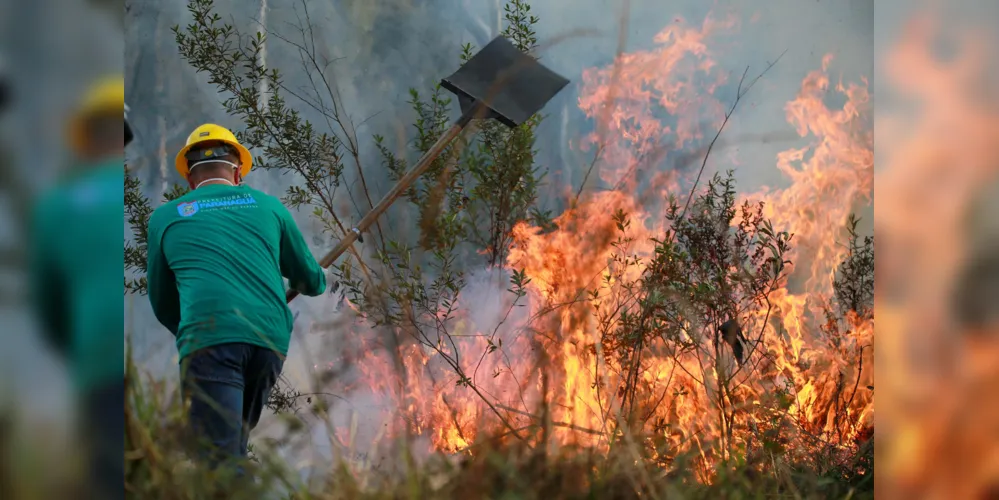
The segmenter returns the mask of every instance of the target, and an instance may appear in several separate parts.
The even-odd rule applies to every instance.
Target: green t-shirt
[[[287,354],[292,329],[293,317],[286,303],[282,275],[301,293],[311,296],[322,295],[326,286],[325,274],[310,252],[290,213],[279,199],[246,186],[206,185],[156,209],[149,219],[147,281],[150,302],[157,319],[176,336],[180,359],[199,349],[223,343],[246,343],[268,348]]]
[[[119,279],[123,256],[121,235],[122,225],[124,177],[123,158],[116,158],[98,164],[74,166],[71,174],[42,194],[34,206],[30,260],[32,301],[50,343],[65,357],[76,389],[86,391],[111,383],[121,383],[124,371],[122,324],[124,320],[124,310],[120,301],[122,283]]]

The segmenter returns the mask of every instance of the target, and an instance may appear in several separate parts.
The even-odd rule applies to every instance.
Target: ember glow
[[[615,190],[590,190],[555,220],[557,228],[547,232],[526,223],[517,224],[505,267],[508,272],[522,271],[530,281],[520,299],[504,291],[508,283],[478,287],[492,292],[460,296],[460,316],[446,326],[451,337],[440,349],[457,357],[465,384],[435,350],[404,342],[397,362],[373,348],[358,362],[365,374],[362,386],[391,397],[397,413],[383,417],[406,432],[428,437],[430,450],[473,453],[476,439],[484,435],[537,440],[539,423],[549,421],[551,444],[579,444],[606,449],[623,428],[631,428],[650,447],[649,457],[667,463],[680,452],[692,452],[705,467],[740,450],[746,454],[761,447],[761,436],[779,422],[790,441],[782,445],[806,453],[821,446],[848,448],[873,430],[873,319],[852,316],[829,328],[822,308],[832,301],[835,272],[847,253],[844,229],[850,214],[873,200],[873,150],[867,81],[842,82],[830,70],[834,55],[822,57],[785,106],[787,120],[806,145],[780,153],[773,164],[786,178],[788,186],[739,195],[739,202],[763,203],[763,215],[772,221],[774,230],[792,232],[789,277],[776,282],[768,302],[739,310],[749,359],[740,368],[728,347],[718,348],[712,328],[688,317],[679,324],[687,348],[681,349],[660,337],[629,367],[603,349],[602,338],[620,322],[621,314],[637,310],[636,286],[654,255],[655,241],[667,232],[664,200],[672,193],[683,205],[696,170],[667,168],[665,152],[702,148],[715,133],[729,104],[713,96],[715,89],[736,84],[711,56],[710,35],[735,27],[735,21],[710,18],[695,28],[678,19],[656,37],[653,50],[622,54],[611,66],[585,71],[578,105],[595,123],[595,133],[581,142],[592,151],[600,149],[599,178]],[[836,94],[841,105],[830,108],[828,94]],[[630,396],[618,390],[626,382],[635,388]],[[640,178],[639,172],[657,169],[659,174]]]

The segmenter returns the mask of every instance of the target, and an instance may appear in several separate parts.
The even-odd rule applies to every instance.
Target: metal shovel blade
[[[483,104],[490,112],[483,118],[494,118],[511,128],[520,125],[543,108],[546,103],[568,84],[569,80],[557,74],[517,48],[514,43],[499,35],[483,48],[453,74],[441,81],[442,87],[457,95],[463,112],[477,102]]]

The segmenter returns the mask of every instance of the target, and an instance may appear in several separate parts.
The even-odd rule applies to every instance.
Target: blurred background
[[[121,73],[124,61],[123,2],[44,1],[30,3],[0,2],[0,50],[4,81],[2,126],[3,166],[0,170],[4,211],[0,221],[3,262],[2,301],[4,324],[18,327],[5,330],[5,340],[11,348],[3,350],[3,366],[12,370],[4,379],[16,387],[35,379],[36,374],[30,368],[39,366],[34,358],[17,355],[24,348],[15,343],[33,343],[24,308],[27,304],[28,291],[25,273],[28,254],[26,236],[30,211],[36,195],[52,184],[59,175],[68,169],[73,157],[69,140],[69,123],[88,89],[102,77]]]
[[[97,115],[118,115],[121,105],[115,88],[98,103],[93,92],[102,78],[121,76],[124,62],[123,2],[53,1],[0,3],[0,65],[3,77],[0,83],[0,207],[0,319],[3,347],[0,351],[0,439],[5,458],[0,484],[0,496],[25,499],[42,493],[26,485],[42,485],[41,477],[65,478],[75,466],[66,449],[82,449],[75,426],[80,380],[72,366],[65,363],[75,348],[64,333],[72,329],[64,298],[90,293],[102,312],[83,321],[115,335],[117,291],[89,278],[71,281],[63,272],[69,266],[92,266],[109,258],[91,255],[95,252],[117,252],[118,244],[107,235],[119,221],[94,208],[109,206],[105,201],[77,211],[77,218],[57,206],[70,197],[53,191],[62,179],[88,169],[80,167],[88,153],[75,149],[73,140],[121,133],[120,117],[110,124],[90,119]],[[32,240],[42,225],[46,240],[56,237],[58,244],[44,245],[62,254],[58,267],[46,252],[46,265],[34,257],[41,256]],[[104,345],[99,356],[112,367],[123,368],[121,353]],[[49,206],[46,223],[36,225],[40,202]],[[111,146],[111,156],[120,164],[120,146]],[[66,262],[66,253],[76,250],[80,253]],[[81,228],[76,232],[59,224],[71,224]],[[93,107],[84,112],[89,92]],[[64,314],[48,315],[42,311],[59,311]],[[107,190],[99,195],[107,200]]]
[[[999,14],[996,4],[985,2],[887,2],[877,2],[875,13],[877,70],[873,84],[878,97],[876,120],[876,192],[875,229],[878,236],[876,298],[879,354],[876,361],[879,395],[877,448],[879,488],[902,495],[919,493],[932,498],[992,498],[999,493],[999,437],[996,426],[999,404],[999,344],[997,282],[999,174],[996,141],[999,130],[997,73],[994,26]]]
[[[999,254],[999,109],[994,27],[999,19],[999,6],[992,2],[827,1],[719,2],[630,1],[624,43],[619,37],[621,3],[591,0],[533,2],[541,41],[555,41],[541,53],[543,62],[573,81],[544,111],[550,116],[539,129],[539,161],[550,168],[550,191],[541,193],[545,208],[559,214],[567,204],[562,188],[580,185],[590,158],[580,139],[594,131],[593,120],[584,103],[586,70],[609,68],[619,47],[626,53],[655,50],[655,35],[672,23],[701,26],[710,11],[736,12],[739,28],[712,41],[713,61],[732,80],[748,65],[752,76],[786,51],[737,112],[725,134],[734,141],[715,155],[725,160],[711,168],[734,167],[740,189],[749,192],[790,184],[774,163],[778,153],[801,145],[784,109],[811,71],[826,70],[831,80],[868,85],[873,113],[875,205],[859,205],[862,234],[878,234],[874,326],[878,335],[875,380],[881,389],[876,432],[879,492],[894,498],[985,498],[999,494]],[[42,463],[62,456],[75,416],[73,373],[41,334],[45,322],[32,301],[31,244],[33,206],[79,162],[68,140],[71,120],[92,85],[108,74],[121,74],[135,139],[124,154],[145,195],[155,202],[179,179],[170,161],[194,126],[210,121],[239,129],[219,104],[223,97],[180,58],[171,27],[192,22],[185,1],[38,0],[0,3],[0,98],[0,215],[0,446],[33,449],[38,461],[0,462],[0,486],[10,486],[13,474],[51,475],[73,467],[42,467]],[[336,81],[357,127],[362,155],[374,158],[373,133],[395,138],[391,148],[404,148],[407,132],[397,125],[413,121],[407,103],[409,86],[426,89],[454,70],[462,43],[482,45],[498,33],[502,2],[475,0],[308,1],[320,53],[335,62]],[[122,332],[131,336],[137,362],[154,377],[169,382],[176,376],[174,339],[155,322],[144,296],[125,295]],[[215,7],[246,34],[268,29],[294,40],[305,10],[297,0],[218,0]],[[300,58],[294,46],[274,40],[267,47],[267,63],[290,75],[290,88],[305,85],[294,76]],[[329,321],[335,297],[295,305],[303,323]],[[297,339],[285,370],[293,380],[305,381],[313,367],[300,353],[313,340]],[[280,195],[294,180],[274,172],[257,171],[248,181],[253,187]],[[730,102],[735,88],[722,88],[715,96],[722,105]],[[320,231],[305,215],[299,221],[307,236]],[[92,290],[115,309],[118,295]],[[107,359],[117,367],[123,353],[107,351]],[[375,176],[376,191],[385,191],[389,180]],[[830,96],[830,106],[843,108],[844,96]],[[313,252],[321,255],[328,242],[316,239]],[[78,266],[88,266],[88,255],[80,250]],[[58,281],[43,285],[57,297]],[[97,248],[119,248],[117,239]],[[93,226],[118,224],[101,218]]]

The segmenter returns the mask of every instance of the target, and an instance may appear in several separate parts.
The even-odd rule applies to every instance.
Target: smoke
[[[393,364],[394,332],[373,328],[345,306],[339,312],[322,314],[313,308],[301,308],[303,315],[333,317],[322,324],[300,319],[283,375],[290,383],[309,395],[301,403],[322,401],[324,408],[317,414],[311,411],[317,407],[309,403],[296,417],[305,422],[307,433],[280,442],[277,451],[291,463],[305,464],[303,473],[328,465],[335,456],[388,472],[399,452],[399,429],[422,427],[424,434],[414,438],[407,446],[417,459],[426,458],[432,447],[429,435],[434,432],[430,421],[413,421],[412,416],[425,412],[427,408],[412,409],[413,399],[431,401],[444,411],[461,410],[462,401],[432,401],[441,386],[453,386],[455,374],[437,355],[415,372],[401,370]],[[500,355],[519,360],[532,354],[515,340],[524,333],[513,327],[525,323],[528,309],[522,301],[515,304],[507,271],[500,269],[479,268],[464,276],[466,283],[458,300],[458,307],[463,313],[445,323],[463,356],[484,352],[486,335],[504,347]],[[519,399],[521,388],[508,377],[499,379],[494,373],[497,363],[495,357],[483,362],[465,357],[459,361],[478,388],[494,397],[506,400]],[[274,438],[285,435],[285,421],[264,419],[257,435]],[[430,348],[403,334],[402,342],[407,353],[417,349],[429,354]],[[423,331],[433,340],[435,332],[430,328]]]

